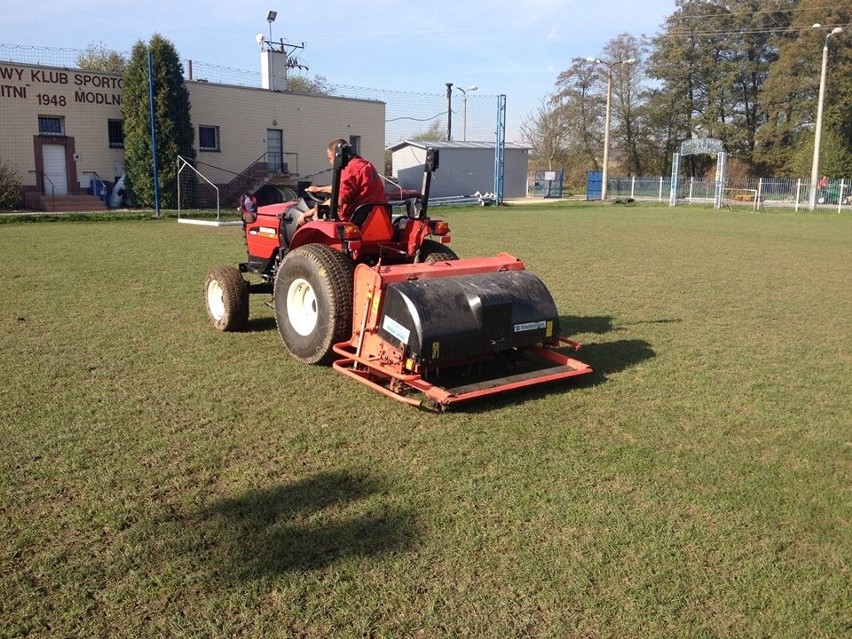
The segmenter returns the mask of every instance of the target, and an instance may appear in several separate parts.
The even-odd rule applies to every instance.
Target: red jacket
[[[365,203],[387,203],[384,185],[373,164],[359,156],[353,156],[342,170],[340,179],[338,216],[340,220],[349,220],[358,206]]]

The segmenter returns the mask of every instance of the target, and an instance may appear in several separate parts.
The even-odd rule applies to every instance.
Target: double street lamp
[[[817,117],[815,127],[815,134],[811,178],[809,202],[809,209],[814,210],[816,206],[819,174],[819,160],[821,140],[823,112],[827,71],[828,49],[828,44],[829,38],[833,35],[837,35],[844,30],[840,27],[835,27],[832,31],[825,36],[825,41],[823,49],[817,111]],[[813,30],[822,28],[821,23],[817,23],[812,26]]]
[[[466,90],[460,87],[456,87],[456,89],[462,92],[463,96],[463,141],[466,141],[466,134],[467,112],[467,91],[475,91],[479,89],[476,85],[472,85]]]
[[[609,145],[611,112],[612,84],[612,80],[613,68],[618,65],[629,65],[637,62],[636,58],[629,58],[621,61],[609,62],[590,57],[585,59],[589,62],[606,66],[607,70],[607,92],[604,137],[604,146],[603,161],[601,201],[606,200],[607,194],[608,166]]]

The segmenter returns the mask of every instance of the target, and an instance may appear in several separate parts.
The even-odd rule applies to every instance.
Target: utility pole
[[[624,60],[609,62],[600,59],[589,57],[585,61],[605,66],[607,70],[607,80],[606,103],[604,130],[604,140],[601,201],[606,201],[607,194],[610,130],[612,91],[612,79],[613,70],[616,65],[630,65],[637,62],[636,58],[631,58]]]
[[[451,141],[452,137],[452,91],[453,83],[446,83],[447,91],[446,95],[447,95],[448,108],[447,109],[447,141]]]

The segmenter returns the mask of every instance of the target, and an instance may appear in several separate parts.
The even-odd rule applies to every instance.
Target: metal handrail
[[[31,170],[30,173],[35,173],[41,176],[42,180],[46,180],[50,184],[51,190],[50,196],[52,205],[55,211],[55,185],[51,179],[47,175],[44,171]]]
[[[106,192],[108,191],[107,186],[107,182],[100,177],[96,171],[82,171],[83,175],[89,174],[94,176],[94,177],[101,186],[104,187],[104,191]]]

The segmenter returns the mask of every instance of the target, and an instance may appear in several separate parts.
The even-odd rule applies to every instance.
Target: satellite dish
[[[262,33],[258,33],[255,38],[258,45],[262,46],[265,39],[265,37]]]

